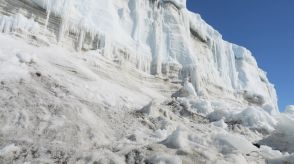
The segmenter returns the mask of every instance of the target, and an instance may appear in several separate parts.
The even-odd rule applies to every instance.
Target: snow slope
[[[268,80],[265,72],[260,69],[250,51],[242,47],[223,40],[221,35],[198,15],[186,10],[186,0],[5,0],[0,0],[0,157],[0,163],[168,163],[274,163],[293,162],[293,128],[293,107],[289,106],[286,113],[278,113],[277,99],[274,87]]]
[[[1,71],[7,73],[1,79],[0,93],[1,105],[1,138],[0,159],[1,163],[22,162],[42,163],[51,162],[85,163],[87,161],[97,162],[132,163],[137,160],[148,161],[156,163],[166,161],[179,163],[183,161],[190,163],[195,160],[193,155],[198,154],[197,161],[228,161],[223,157],[217,156],[221,151],[218,143],[211,149],[219,135],[228,133],[221,130],[218,135],[218,127],[211,126],[206,119],[196,115],[190,122],[190,116],[185,114],[189,109],[173,106],[180,102],[167,99],[171,92],[178,90],[180,86],[165,82],[161,79],[137,71],[133,68],[129,68],[116,65],[98,56],[96,51],[83,54],[72,53],[53,45],[49,47],[36,47],[27,43],[21,39],[5,35],[0,35],[1,50],[0,57],[1,66],[10,65],[9,69],[2,68]],[[177,155],[177,149],[181,149],[186,156]],[[236,147],[232,147],[227,154],[231,154]],[[145,110],[139,110],[144,107],[149,109],[145,115]],[[241,152],[237,152],[238,156],[243,156]],[[145,106],[152,101],[151,105]]]

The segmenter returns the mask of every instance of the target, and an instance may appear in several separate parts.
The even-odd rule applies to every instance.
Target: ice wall
[[[196,91],[198,96],[209,98],[219,98],[237,101],[246,105],[255,105],[263,107],[270,108],[273,113],[277,112],[277,100],[275,90],[273,85],[269,83],[265,72],[260,69],[250,51],[246,49],[223,40],[221,34],[214,29],[209,25],[198,15],[187,10],[186,5],[186,0],[68,0],[26,0],[31,2],[46,10],[46,12],[43,23],[40,24],[44,30],[40,34],[53,33],[56,35],[56,41],[62,45],[68,44],[70,39],[72,43],[70,45],[80,51],[96,50],[106,57],[121,65],[128,65],[133,66],[145,72],[175,80],[188,78],[191,82]],[[60,17],[60,22],[53,27],[52,22],[52,17]]]
[[[0,14],[0,32],[7,33],[13,32],[19,30],[21,30],[27,33],[38,33],[40,29],[39,24],[35,22],[33,18],[29,19],[20,14],[17,14],[13,16],[7,16],[3,15],[2,17]]]

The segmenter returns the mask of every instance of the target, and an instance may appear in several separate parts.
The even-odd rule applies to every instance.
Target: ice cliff
[[[243,47],[224,41],[219,33],[209,25],[198,15],[187,10],[185,0],[131,0],[127,1],[121,0],[43,0],[20,1],[24,4],[11,12],[5,12],[0,21],[0,29],[3,33],[21,29],[38,35],[52,36],[57,43],[80,51],[99,50],[103,52],[103,56],[121,64],[129,64],[144,72],[175,80],[189,78],[198,94],[205,97],[220,97],[235,100],[245,104],[254,104],[258,106],[270,105],[274,113],[278,112],[276,93],[274,87],[268,80],[265,72],[260,69],[250,51]],[[13,8],[14,1],[1,0],[7,6]],[[34,11],[23,6],[34,6]],[[34,18],[38,23],[34,23]]]
[[[238,163],[292,160],[294,150],[278,143],[278,134],[284,134],[283,143],[293,143],[288,140],[293,136],[292,131],[288,132],[285,127],[293,121],[292,117],[278,112],[276,90],[267,78],[266,73],[260,68],[249,50],[245,48],[223,40],[221,34],[202,19],[200,15],[189,11],[186,7],[186,0],[0,0],[0,34],[0,60],[1,118],[0,123],[3,127],[0,134],[0,161],[22,160],[33,159],[38,162],[54,162],[102,161],[118,163],[125,161],[129,163],[139,163],[143,161],[153,163],[190,163],[195,160],[201,163],[211,162],[230,163]],[[251,143],[259,142],[266,145],[258,149]],[[252,152],[258,152],[263,158],[252,157]],[[281,151],[288,151],[288,154],[272,150],[271,146]],[[293,111],[291,106],[287,110],[289,114]],[[155,155],[151,152],[162,152]],[[277,155],[272,160],[272,154]]]

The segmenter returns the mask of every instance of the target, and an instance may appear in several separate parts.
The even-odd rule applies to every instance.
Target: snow
[[[212,123],[213,125],[221,128],[225,129],[229,126],[225,123],[224,119],[221,119],[221,120],[213,122]]]
[[[153,101],[150,102],[141,109],[138,111],[141,113],[148,115],[154,116],[158,116],[158,112],[154,109],[155,105]]]
[[[229,134],[230,133],[220,133],[215,136],[215,141],[218,145],[219,151],[223,153],[224,154],[228,154],[236,151],[239,153],[247,154],[254,151],[257,151],[257,148],[252,145],[248,140],[241,136]]]
[[[21,149],[18,147],[14,145],[16,144],[11,144],[6,146],[0,150],[0,158],[14,158],[14,156],[16,156],[20,153]]]
[[[190,101],[191,106],[192,110],[197,112],[197,113],[206,115],[212,112],[213,112],[213,110],[210,102],[206,100],[200,99],[194,99]]]
[[[61,159],[68,159],[58,151],[66,153],[73,152],[82,158],[76,161],[69,155],[70,162],[81,162],[89,158],[92,162],[99,161],[121,163],[125,160],[125,155],[130,160],[144,159],[154,163],[174,163],[202,161],[216,161],[220,163],[241,163],[245,161],[251,161],[258,160],[265,163],[265,159],[272,161],[292,161],[291,154],[282,153],[274,158],[270,157],[262,147],[260,153],[264,157],[260,159],[245,155],[260,151],[252,143],[262,138],[256,131],[247,131],[240,129],[240,134],[231,131],[232,122],[237,122],[241,120],[244,129],[249,128],[259,129],[264,128],[273,128],[287,136],[282,140],[290,144],[293,137],[292,132],[285,127],[293,124],[290,115],[285,114],[285,118],[278,119],[263,108],[256,106],[247,109],[228,101],[203,98],[196,95],[173,99],[180,105],[176,107],[170,106],[163,101],[169,101],[170,91],[181,87],[141,72],[133,68],[126,68],[115,65],[110,61],[106,60],[94,51],[86,52],[82,55],[68,51],[60,47],[53,45],[49,47],[36,47],[27,43],[20,38],[14,38],[10,36],[0,34],[1,52],[1,66],[11,65],[14,71],[24,70],[26,72],[14,79],[9,76],[1,76],[5,88],[15,88],[10,91],[5,89],[0,94],[2,102],[0,110],[12,111],[13,114],[3,112],[3,118],[1,122],[1,133],[9,136],[8,144],[1,147],[2,160],[11,161],[11,153],[23,149],[32,149],[23,143],[34,143],[34,137],[38,138],[43,141],[35,145],[41,149],[36,151],[41,154],[38,160],[51,163],[56,156]],[[41,122],[35,124],[38,120],[29,121],[29,117],[42,118]],[[51,157],[40,152],[49,150],[53,152]],[[134,151],[141,155],[133,157],[129,151]],[[26,94],[25,99],[30,101],[23,101],[18,95]],[[206,115],[214,122],[205,123]],[[12,153],[19,158],[19,161],[24,161],[20,154]],[[19,137],[23,141],[17,145],[11,139],[19,141]],[[7,100],[7,96],[16,97],[14,101]],[[26,159],[33,162],[34,158],[29,155]],[[4,73],[8,73],[9,69],[0,69]],[[38,77],[35,72],[41,73]],[[33,132],[29,129],[38,129]],[[183,111],[189,112],[187,116]],[[284,124],[281,120],[285,120]]]
[[[18,52],[13,52],[15,53],[11,55],[9,52],[11,50],[8,48],[6,49],[2,49],[2,53],[0,50],[0,72],[1,76],[0,77],[0,81],[12,81],[17,80],[24,79],[28,77],[28,73],[27,69],[28,69],[27,65],[31,60],[32,58],[28,55],[26,55],[26,59],[23,58],[25,58],[24,55],[19,55],[22,53]],[[27,63],[24,62],[27,61]]]
[[[294,154],[284,153],[279,152],[281,151],[275,150],[274,150],[270,147],[262,145],[260,149],[261,152],[263,156],[267,158],[268,159],[268,163],[272,164],[289,163],[293,162],[294,160]]]
[[[187,79],[184,81],[184,84],[183,89],[187,92],[189,96],[197,96],[197,95],[193,86]]]
[[[167,139],[163,141],[163,145],[164,143],[167,147],[171,148],[180,149],[189,149],[190,145],[189,147],[189,141],[187,140],[188,138],[188,134],[182,127],[178,127]]]
[[[272,150],[272,148],[264,145],[262,145],[260,149],[260,150],[264,156],[267,156],[269,158],[277,158],[283,155],[280,151],[276,150]]]
[[[84,44],[87,38],[85,34],[90,33],[90,38],[94,38],[98,35],[101,40],[104,44],[101,49],[104,56],[111,58],[119,63],[124,64],[128,61],[137,68],[142,71],[156,75],[170,77],[182,80],[189,78],[194,89],[198,96],[212,97],[215,95],[231,99],[231,98],[240,100],[244,99],[250,103],[255,103],[260,106],[267,104],[273,109],[272,115],[278,113],[277,98],[273,85],[267,80],[265,72],[259,69],[257,64],[250,51],[243,47],[224,41],[220,33],[204,21],[199,14],[193,13],[187,10],[186,5],[186,0],[142,1],[131,1],[127,2],[122,0],[110,1],[99,0],[97,1],[72,0],[68,1],[60,0],[32,0],[47,11],[47,21],[51,13],[58,15],[62,18],[62,22],[59,28],[57,41],[61,42],[68,31],[75,33],[79,39],[76,41],[78,51],[85,48]],[[162,71],[165,65],[172,68],[164,72]],[[174,5],[163,5],[169,3]],[[188,88],[192,88],[189,83]],[[175,5],[176,9],[171,6]],[[129,56],[126,58],[121,56]]]
[[[277,120],[269,115],[269,114],[262,109],[261,108],[257,108],[251,107],[252,108],[248,108],[243,111],[236,116],[234,116],[236,120],[240,120],[242,123],[244,125],[251,128],[256,129],[263,129],[270,132],[274,130],[275,125],[277,124]]]
[[[217,109],[213,111],[207,115],[208,119],[212,122],[219,121],[223,119],[223,118],[228,119],[226,118],[231,118],[233,114],[234,113],[231,113],[227,110],[229,109]]]
[[[294,118],[293,115],[284,113],[282,114],[280,114],[277,118],[278,122],[273,133],[266,137],[260,142],[261,144],[270,146],[274,149],[280,150],[281,152],[285,152],[294,153],[294,139],[293,141],[294,135],[294,130],[293,126],[294,122]]]
[[[294,106],[292,105],[290,105],[286,107],[285,112],[286,113],[292,115],[294,115]]]
[[[270,132],[274,131],[278,121],[275,117],[272,116],[263,109],[255,106],[252,106],[247,108],[239,110],[230,109],[222,110],[224,109],[212,111],[208,116],[208,118],[212,121],[219,121],[223,119],[227,122],[232,122],[239,123],[245,126],[254,130],[264,131],[266,132]]]
[[[159,154],[161,155],[155,155],[155,156],[151,158],[150,162],[154,163],[155,164],[182,164],[182,162],[180,158],[178,157],[168,155],[164,154]]]
[[[192,99],[196,97],[197,95],[197,94],[194,87],[193,88],[193,84],[189,82],[187,78],[186,78],[183,83],[183,87],[176,93],[172,96],[177,97],[187,97],[185,98],[190,97]]]
[[[32,11],[20,7],[23,12],[5,11],[8,16],[0,15],[0,127],[1,138],[0,159],[7,163],[17,162],[72,163],[96,162],[107,163],[122,163],[130,161],[168,164],[179,163],[276,163],[293,161],[294,106],[286,107],[285,113],[278,113],[276,90],[269,81],[265,72],[259,68],[257,62],[250,51],[245,48],[223,40],[221,34],[202,19],[200,15],[189,11],[186,7],[186,0],[69,0],[27,0],[35,3],[46,11],[34,6]],[[20,154],[20,150],[27,150],[28,154],[24,155]],[[252,143],[261,144],[261,149],[255,147]],[[26,12],[37,14],[30,18]],[[48,41],[44,46],[43,39]]]

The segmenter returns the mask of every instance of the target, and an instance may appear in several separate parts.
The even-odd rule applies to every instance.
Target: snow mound
[[[262,108],[261,108],[252,107],[248,108],[243,111],[235,116],[234,117],[233,119],[238,120],[236,121],[240,120],[244,126],[254,129],[258,129],[263,130],[263,129],[269,132],[271,132],[276,128],[274,128],[277,123],[277,120],[262,109]]]
[[[14,145],[16,144],[11,144],[4,147],[5,148],[0,149],[0,160],[3,159],[7,160],[11,159],[9,160],[13,159],[13,158],[18,156],[18,155],[21,151],[22,150],[18,147]]]
[[[193,84],[189,82],[187,78],[184,81],[183,86],[180,90],[173,94],[172,97],[187,97],[194,98],[198,95],[197,94],[194,87],[193,88]]]
[[[215,110],[207,115],[208,119],[212,122],[218,121],[224,118],[225,118],[225,122],[226,121],[233,117],[232,115],[234,114],[232,113],[227,109],[218,109],[216,110]]]
[[[294,105],[290,105],[286,107],[285,112],[286,113],[292,115],[294,115]]]
[[[170,135],[169,135],[167,139],[162,142],[165,145],[170,148],[179,149],[181,149],[186,150],[190,148],[188,138],[188,134],[186,130],[181,127],[179,127]]]
[[[183,89],[185,93],[186,91],[187,93],[187,95],[190,96],[197,96],[197,95],[193,86],[190,82],[186,79],[184,83]]]
[[[155,108],[157,107],[155,107],[156,105],[154,101],[152,101],[150,102],[138,111],[138,112],[146,115],[155,117],[159,115],[159,113]]]
[[[229,154],[233,152],[247,154],[257,150],[257,148],[253,146],[250,142],[243,137],[242,136],[226,133],[220,133],[215,136],[215,141],[219,150],[222,154]]]
[[[200,114],[206,115],[212,112],[213,111],[211,103],[209,101],[201,99],[192,99],[194,100],[190,100],[191,108],[191,110],[196,112]]]
[[[217,127],[219,127],[225,129],[229,126],[225,123],[224,119],[221,119],[221,120],[214,122],[212,122],[213,125]]]
[[[260,150],[262,154],[262,156],[266,158],[268,163],[271,164],[276,164],[293,163],[294,159],[294,154],[284,153],[279,152],[281,151],[275,150],[274,150],[270,147],[262,145],[260,148]]]
[[[284,152],[294,153],[294,117],[290,115],[286,114],[281,114],[278,118],[278,123],[276,127],[274,132],[264,139],[260,141],[260,144],[271,146],[274,149]]]
[[[16,55],[16,56],[19,60],[21,63],[26,63],[30,64],[35,63],[35,56],[31,54],[20,52],[19,51]]]
[[[28,68],[26,64],[28,64],[34,61],[33,57],[29,54],[28,54],[21,52],[15,52],[15,54],[13,55],[11,55],[5,51],[3,52],[2,53],[0,49],[0,72],[1,76],[0,77],[0,81],[11,81],[23,79],[27,78],[29,76],[28,72]]]
[[[275,127],[278,121],[272,116],[262,108],[258,107],[249,107],[239,112],[237,111],[239,110],[228,110],[224,109],[220,110],[216,110],[209,114],[208,117],[212,122],[214,121],[218,121],[224,118],[225,122],[232,123],[237,123],[254,130],[257,130],[261,132],[265,132],[267,133],[271,132],[275,130]]]

